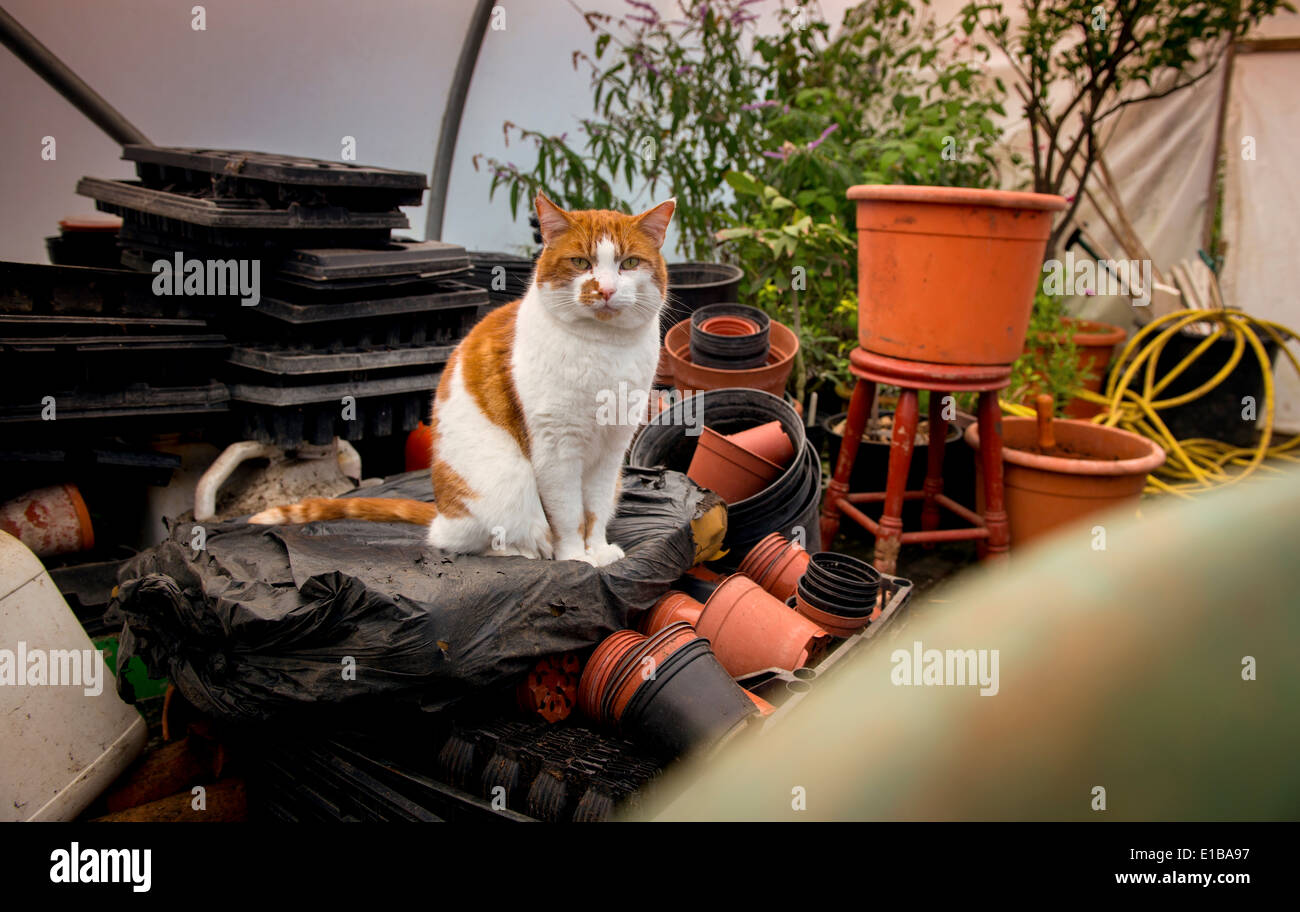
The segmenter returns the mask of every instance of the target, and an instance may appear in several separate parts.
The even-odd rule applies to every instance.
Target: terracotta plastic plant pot
[[[776,707],[756,694],[746,689],[745,693],[757,709],[760,716],[765,717],[769,716],[775,712]]]
[[[740,502],[764,490],[782,474],[784,468],[750,451],[705,426],[701,432],[696,450],[687,473],[688,477],[701,486],[717,492],[729,505]]]
[[[1098,321],[1065,318],[1063,321],[1076,348],[1078,366],[1081,373],[1089,376],[1082,383],[1085,389],[1098,394],[1101,390],[1107,368],[1113,356],[1115,346],[1123,342],[1128,334],[1123,328]],[[1087,419],[1102,412],[1104,407],[1075,396],[1066,404],[1065,413],[1068,418]]]
[[[690,753],[706,751],[721,744],[743,729],[758,710],[756,704],[732,678],[711,651],[707,641],[697,638],[672,654],[651,679],[646,680],[627,704],[620,723],[622,732],[667,761]]]
[[[619,721],[628,702],[640,687],[657,675],[671,656],[678,650],[699,638],[695,629],[685,622],[675,622],[647,638],[646,642],[631,650],[611,675],[606,686],[606,693],[599,705],[601,718],[608,722],[615,723]]]
[[[695,366],[732,370],[760,368],[766,363],[770,349],[770,317],[759,308],[733,303],[722,303],[702,307],[692,314],[690,336],[690,359]]]
[[[741,432],[725,435],[731,442],[767,460],[784,468],[793,460],[795,453],[794,447],[779,421],[771,421]]]
[[[779,533],[774,533],[761,541],[749,553],[741,564],[738,571],[752,579],[776,598],[784,601],[794,594],[800,579],[808,567],[810,556],[808,552]]]
[[[1005,499],[1013,545],[1021,546],[1053,530],[1123,504],[1135,504],[1142,494],[1148,474],[1163,464],[1166,455],[1157,443],[1127,431],[1071,419],[1053,419],[1052,427],[1058,450],[1084,458],[1037,454],[1037,418],[1003,417],[1003,466]],[[978,425],[966,429],[966,441],[971,447],[979,449]]]
[[[40,558],[91,550],[94,546],[94,533],[87,507],[77,487],[71,483],[32,490],[0,505],[0,529],[16,537]]]
[[[861,185],[849,188],[846,196],[855,201],[858,236],[859,342],[868,351],[896,358],[961,365],[1010,365],[1022,352],[1054,213],[1065,209],[1068,201],[1055,195],[948,187]]]
[[[405,445],[405,470],[409,472],[430,468],[432,459],[432,427],[422,421],[408,435]]]
[[[772,596],[743,574],[734,574],[722,582],[707,603],[696,628],[700,635],[709,639],[720,662],[735,677],[774,667],[792,671],[805,665],[825,648],[827,634],[814,624],[788,610],[783,601]]]
[[[632,630],[623,630],[610,635],[598,645],[585,666],[579,684],[578,708],[589,718],[597,720],[598,704],[604,692],[605,683],[616,665],[624,658],[627,652],[647,639],[641,634]]]
[[[733,388],[749,388],[762,390],[779,397],[783,395],[799,346],[797,338],[789,328],[776,321],[771,321],[769,351],[765,366],[743,370],[728,370],[694,365],[690,359],[690,320],[683,320],[671,328],[665,337],[664,346],[667,351],[676,388],[684,392]]]
[[[660,355],[652,385],[657,388],[667,388],[673,386],[673,379],[671,362],[665,349],[661,346],[660,351]]]
[[[802,616],[813,622],[833,637],[848,638],[868,625],[871,619],[871,612],[853,617],[840,616],[821,609],[811,604],[800,594],[797,593],[787,601],[787,605],[793,608]]]
[[[643,634],[650,635],[662,630],[672,623],[683,621],[693,626],[697,623],[704,606],[701,602],[685,593],[677,591],[670,591],[662,597],[645,613],[638,627]]]
[[[577,700],[578,684],[582,667],[577,655],[573,653],[543,657],[516,690],[517,702],[520,709],[527,713],[535,714],[551,723],[561,721],[569,716]]]

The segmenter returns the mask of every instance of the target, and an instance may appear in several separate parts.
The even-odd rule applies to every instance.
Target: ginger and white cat
[[[607,541],[606,528],[618,501],[621,462],[637,423],[615,424],[597,420],[601,391],[649,389],[659,357],[659,315],[667,295],[667,271],[661,250],[676,203],[670,199],[634,217],[611,211],[564,211],[539,193],[536,203],[544,245],[526,296],[489,314],[461,341],[442,374],[432,411],[432,479],[437,504],[386,498],[309,499],[295,505],[268,509],[249,518],[252,523],[304,522],[344,517],[429,524],[429,544],[450,552],[583,560],[598,567],[622,558],[622,549]]]

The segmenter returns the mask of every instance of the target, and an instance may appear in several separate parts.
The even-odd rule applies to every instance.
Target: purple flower
[[[811,142],[807,145],[807,149],[810,151],[815,149],[833,133],[838,130],[839,126],[837,123],[833,123],[823,131],[819,138]]]
[[[777,106],[779,102],[772,100],[761,101],[753,102],[742,105],[740,109],[744,111],[750,111]]]
[[[683,65],[676,69],[676,75],[681,76],[688,75],[693,72],[693,65]]]

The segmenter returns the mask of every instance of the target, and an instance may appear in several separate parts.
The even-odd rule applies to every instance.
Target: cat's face
[[[657,320],[667,292],[667,269],[660,250],[676,203],[671,199],[635,216],[604,210],[566,212],[539,193],[536,204],[545,247],[537,263],[537,280],[542,301],[554,315],[566,323],[591,322],[629,330]]]

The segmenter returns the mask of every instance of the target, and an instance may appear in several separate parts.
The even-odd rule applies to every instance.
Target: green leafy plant
[[[1066,321],[1068,315],[1061,297],[1048,294],[1040,288],[1036,296],[1029,326],[1025,353],[1013,363],[1010,385],[1002,395],[1005,400],[1027,404],[1036,395],[1046,393],[1054,397],[1054,414],[1061,416],[1076,391],[1092,376],[1080,368],[1077,347],[1073,340],[1073,333]]]
[[[1015,88],[1030,128],[1032,185],[1036,192],[1063,194],[1073,189],[1072,202],[1049,240],[1047,256],[1053,257],[1102,151],[1100,132],[1105,122],[1129,106],[1184,90],[1211,74],[1231,43],[1264,18],[1281,9],[1295,10],[1286,0],[1117,0],[1103,5],[1093,0],[1020,0],[1021,22],[1014,27],[1000,0],[974,0],[961,9],[962,27],[967,35],[978,35],[1003,51],[1011,61],[1016,77]]]

